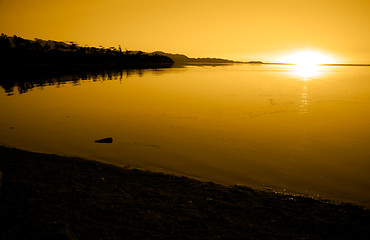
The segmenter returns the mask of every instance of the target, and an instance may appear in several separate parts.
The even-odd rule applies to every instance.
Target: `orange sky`
[[[158,50],[174,53],[182,53],[192,57],[219,57],[240,60],[249,60],[276,61],[283,55],[299,50],[314,50],[329,54],[338,59],[339,62],[352,63],[370,63],[370,0],[320,0],[304,1],[290,0],[286,1],[266,0],[251,1],[243,0],[190,0],[186,1],[152,0],[66,0],[62,1],[40,0],[0,0],[0,31],[8,35],[17,35],[28,39],[39,38],[47,40],[72,41],[93,46],[102,45],[106,47],[117,46],[131,50],[154,51]]]

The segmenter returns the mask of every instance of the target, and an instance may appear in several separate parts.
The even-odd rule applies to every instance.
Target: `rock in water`
[[[105,138],[97,140],[94,141],[97,143],[112,143],[113,141],[113,140],[110,136],[109,138]]]

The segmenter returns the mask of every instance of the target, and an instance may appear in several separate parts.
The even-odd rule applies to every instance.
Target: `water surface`
[[[121,72],[110,72],[81,76],[57,76],[27,84],[27,76],[8,75],[1,80],[3,89],[0,93],[0,144],[36,151],[83,157],[116,164],[175,173],[228,184],[241,184],[263,189],[267,187],[277,191],[282,191],[357,203],[370,207],[370,153],[369,149],[370,129],[370,67],[345,66],[317,67],[313,70],[303,70],[293,66],[263,65],[249,65],[207,66]],[[96,144],[94,140],[111,136],[114,140],[112,144]],[[8,82],[16,78],[15,87]]]

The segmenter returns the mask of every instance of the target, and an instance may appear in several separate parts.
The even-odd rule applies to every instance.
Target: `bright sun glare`
[[[289,63],[299,65],[308,65],[329,64],[333,64],[334,60],[329,56],[325,55],[321,53],[309,50],[305,50],[307,51],[301,51],[284,57],[280,59],[280,62],[285,63]]]
[[[311,50],[307,50],[305,51],[301,51],[284,57],[280,59],[281,64],[282,63],[287,63],[294,64],[294,71],[293,73],[302,77],[303,77],[303,80],[307,80],[312,77],[316,76],[320,74],[320,64],[331,64],[335,63],[334,59],[329,56],[325,55],[321,53],[312,51]]]

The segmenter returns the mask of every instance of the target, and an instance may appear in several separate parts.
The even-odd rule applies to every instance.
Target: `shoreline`
[[[304,197],[254,190],[248,187],[222,185],[190,178],[111,165],[81,158],[56,156],[52,154],[36,153],[0,146],[0,170],[2,174],[2,185],[0,191],[0,211],[2,215],[0,234],[1,239],[157,239],[341,239],[369,239],[370,209],[346,203],[336,203]]]

